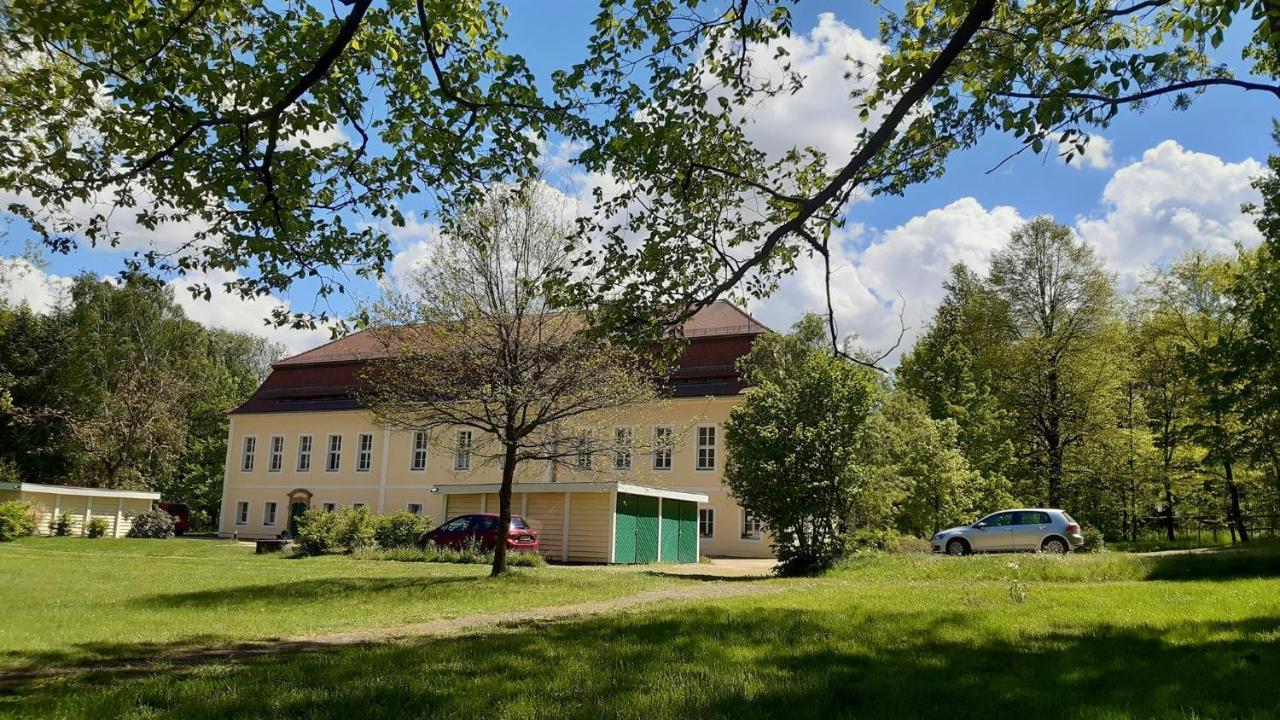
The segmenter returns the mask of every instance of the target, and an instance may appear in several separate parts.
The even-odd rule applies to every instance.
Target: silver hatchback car
[[[935,534],[931,541],[932,552],[953,555],[965,555],[976,552],[1012,552],[1025,551],[1063,554],[1080,547],[1084,541],[1079,524],[1063,510],[1032,508],[1007,510],[993,513],[970,525],[951,528]]]

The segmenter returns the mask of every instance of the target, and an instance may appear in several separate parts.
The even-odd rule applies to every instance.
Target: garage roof
[[[61,485],[51,485],[31,483],[10,483],[0,482],[0,489],[39,493],[133,499],[159,500],[162,495],[157,492],[119,490]]]

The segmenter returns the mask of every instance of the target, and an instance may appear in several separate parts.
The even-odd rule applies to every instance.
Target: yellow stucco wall
[[[311,412],[232,415],[220,532],[250,537],[274,536],[287,525],[288,494],[296,488],[313,492],[312,507],[321,507],[324,502],[346,507],[359,501],[378,513],[405,509],[409,503],[420,503],[438,522],[458,513],[446,509],[444,495],[429,492],[434,485],[500,482],[500,469],[496,462],[484,463],[474,456],[471,470],[455,470],[453,449],[457,432],[435,431],[430,439],[426,469],[411,470],[413,433],[380,427],[363,411]],[[654,427],[671,427],[673,439],[672,468],[655,471],[651,453],[636,451],[630,470],[612,470],[611,458],[596,458],[590,471],[523,463],[516,482],[614,480],[707,494],[712,500],[702,507],[714,513],[714,535],[702,540],[702,554],[744,557],[770,557],[768,539],[742,539],[742,512],[725,491],[722,481],[725,462],[723,423],[740,397],[674,398],[614,413],[597,431],[609,432],[616,426],[631,427],[640,446],[651,445]],[[698,426],[715,427],[716,461],[714,470],[696,470],[696,435]],[[371,468],[362,472],[355,469],[359,433],[373,434]],[[341,464],[336,472],[325,470],[328,435],[342,436]],[[559,530],[537,520],[532,508],[526,518],[539,530],[545,552],[551,543],[560,544]],[[311,469],[298,471],[299,437],[312,435]],[[284,439],[282,468],[270,471],[271,438],[275,435]],[[245,436],[256,437],[254,468],[248,471],[241,469]],[[278,502],[278,523],[269,527],[263,524],[264,503]],[[248,502],[248,517],[243,524],[236,524],[236,509],[239,502]],[[541,498],[535,505],[537,512],[548,512]],[[484,440],[475,436],[473,442],[479,446]]]

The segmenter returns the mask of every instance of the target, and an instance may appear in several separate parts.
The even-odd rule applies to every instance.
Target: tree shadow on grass
[[[952,612],[915,613],[707,606],[514,629],[462,637],[426,639],[205,666],[157,668],[147,677],[125,679],[88,676],[27,686],[0,698],[0,714],[106,717],[127,714],[191,719],[264,716],[320,718],[481,716],[530,718],[667,717],[726,718],[878,718],[1024,715],[1074,718],[1115,717],[1267,717],[1280,715],[1280,696],[1273,691],[1280,655],[1275,639],[1280,616],[1266,615],[1212,625],[1124,626],[1101,624],[1022,635],[990,631],[985,619]]]
[[[323,608],[329,603],[346,599],[372,597],[385,593],[397,593],[406,603],[427,604],[459,596],[457,585],[470,583],[480,586],[487,578],[450,577],[350,578],[324,578],[267,584],[234,586],[210,590],[154,594],[133,600],[145,610],[156,612],[155,623],[174,622],[162,613],[173,610],[215,613],[221,610],[240,612],[260,607],[266,612],[281,611],[285,606],[316,605]],[[210,648],[227,649],[236,654],[277,638],[265,637],[253,642],[228,640],[227,636],[214,633],[194,633],[162,642],[90,641],[75,643],[61,649],[0,651],[0,685],[14,677],[23,677],[49,669],[58,670],[91,668],[99,664],[135,661],[161,661],[193,653],[205,655]],[[354,627],[360,624],[353,619],[348,625]]]
[[[351,578],[324,578],[254,585],[228,587],[209,590],[157,594],[140,598],[137,603],[153,609],[226,607],[240,605],[257,605],[265,602],[292,603],[339,599],[344,596],[365,596],[389,591],[410,590],[430,596],[437,590],[445,591],[451,585],[462,583],[478,584],[484,580],[479,577],[424,577],[413,576],[393,578],[359,577]]]
[[[1145,579],[1180,581],[1264,578],[1280,576],[1280,551],[1271,545],[1255,549],[1226,549],[1203,552],[1142,557],[1148,568]]]

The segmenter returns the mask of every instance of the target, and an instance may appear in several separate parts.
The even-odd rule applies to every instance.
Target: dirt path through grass
[[[321,635],[253,641],[218,647],[175,647],[169,652],[143,659],[122,659],[7,673],[0,672],[0,687],[20,685],[32,681],[90,673],[122,674],[126,675],[150,672],[158,665],[193,665],[216,662],[240,661],[258,657],[301,652],[313,652],[337,647],[373,644],[420,637],[457,635],[473,631],[508,629],[583,617],[609,614],[669,601],[681,602],[769,594],[783,590],[782,584],[743,579],[739,581],[711,581],[696,587],[644,592],[626,597],[517,611],[446,618],[420,623],[361,629]]]

